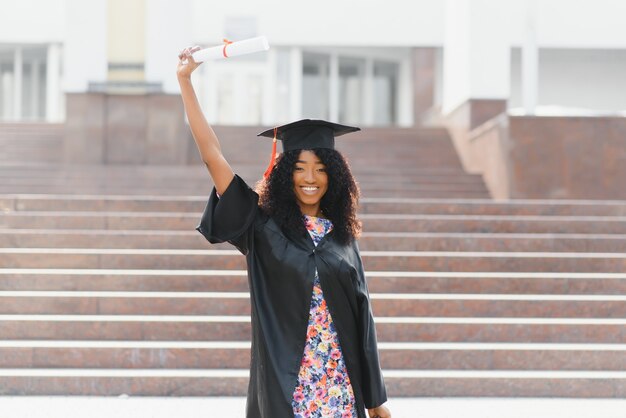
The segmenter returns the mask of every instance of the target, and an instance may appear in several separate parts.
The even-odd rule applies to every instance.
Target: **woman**
[[[358,196],[358,189],[345,160],[334,148],[334,137],[358,129],[320,121],[301,121],[262,133],[282,140],[284,151],[271,166],[255,192],[234,172],[222,154],[218,139],[201,112],[190,78],[197,65],[191,54],[200,48],[185,48],[180,54],[177,73],[184,105],[195,142],[215,185],[197,230],[212,243],[228,241],[246,255],[251,299],[252,342],[250,376],[246,409],[248,418],[318,417],[365,418],[365,407],[370,417],[388,418],[392,416],[385,406],[386,392],[379,364],[375,332],[366,283],[356,240],[360,227],[355,215]]]

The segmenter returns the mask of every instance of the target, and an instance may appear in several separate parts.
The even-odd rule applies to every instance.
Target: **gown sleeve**
[[[236,174],[222,195],[218,197],[215,187],[213,189],[199,224],[196,229],[211,243],[229,242],[245,255],[248,251],[249,236],[258,207],[258,195]]]
[[[387,397],[385,385],[380,366],[375,326],[369,298],[369,293],[360,255],[358,255],[359,271],[357,283],[358,323],[360,340],[359,342],[362,374],[363,378],[363,384],[362,384],[364,403],[367,409],[378,407],[387,401]]]

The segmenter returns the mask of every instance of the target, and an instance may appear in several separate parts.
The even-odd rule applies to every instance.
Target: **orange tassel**
[[[264,174],[264,178],[267,179],[270,175],[272,171],[275,164],[276,157],[277,139],[277,128],[274,128],[274,135],[272,148],[272,152],[270,162]]]
[[[223,40],[224,43],[223,48],[223,54],[224,58],[229,58],[229,57],[226,50],[227,46],[233,43],[233,42],[225,38]]]

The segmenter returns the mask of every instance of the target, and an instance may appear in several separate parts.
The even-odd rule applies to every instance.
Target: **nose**
[[[315,181],[314,172],[312,169],[307,169],[305,172],[305,181],[311,183],[312,183]]]

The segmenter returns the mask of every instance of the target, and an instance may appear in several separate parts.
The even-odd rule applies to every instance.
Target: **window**
[[[46,75],[46,48],[39,46],[26,46],[28,47],[6,48],[0,50],[0,120],[40,120],[46,117],[46,86],[47,82]],[[16,60],[18,60],[17,70],[22,77],[16,78]],[[18,109],[14,107],[19,103]]]

